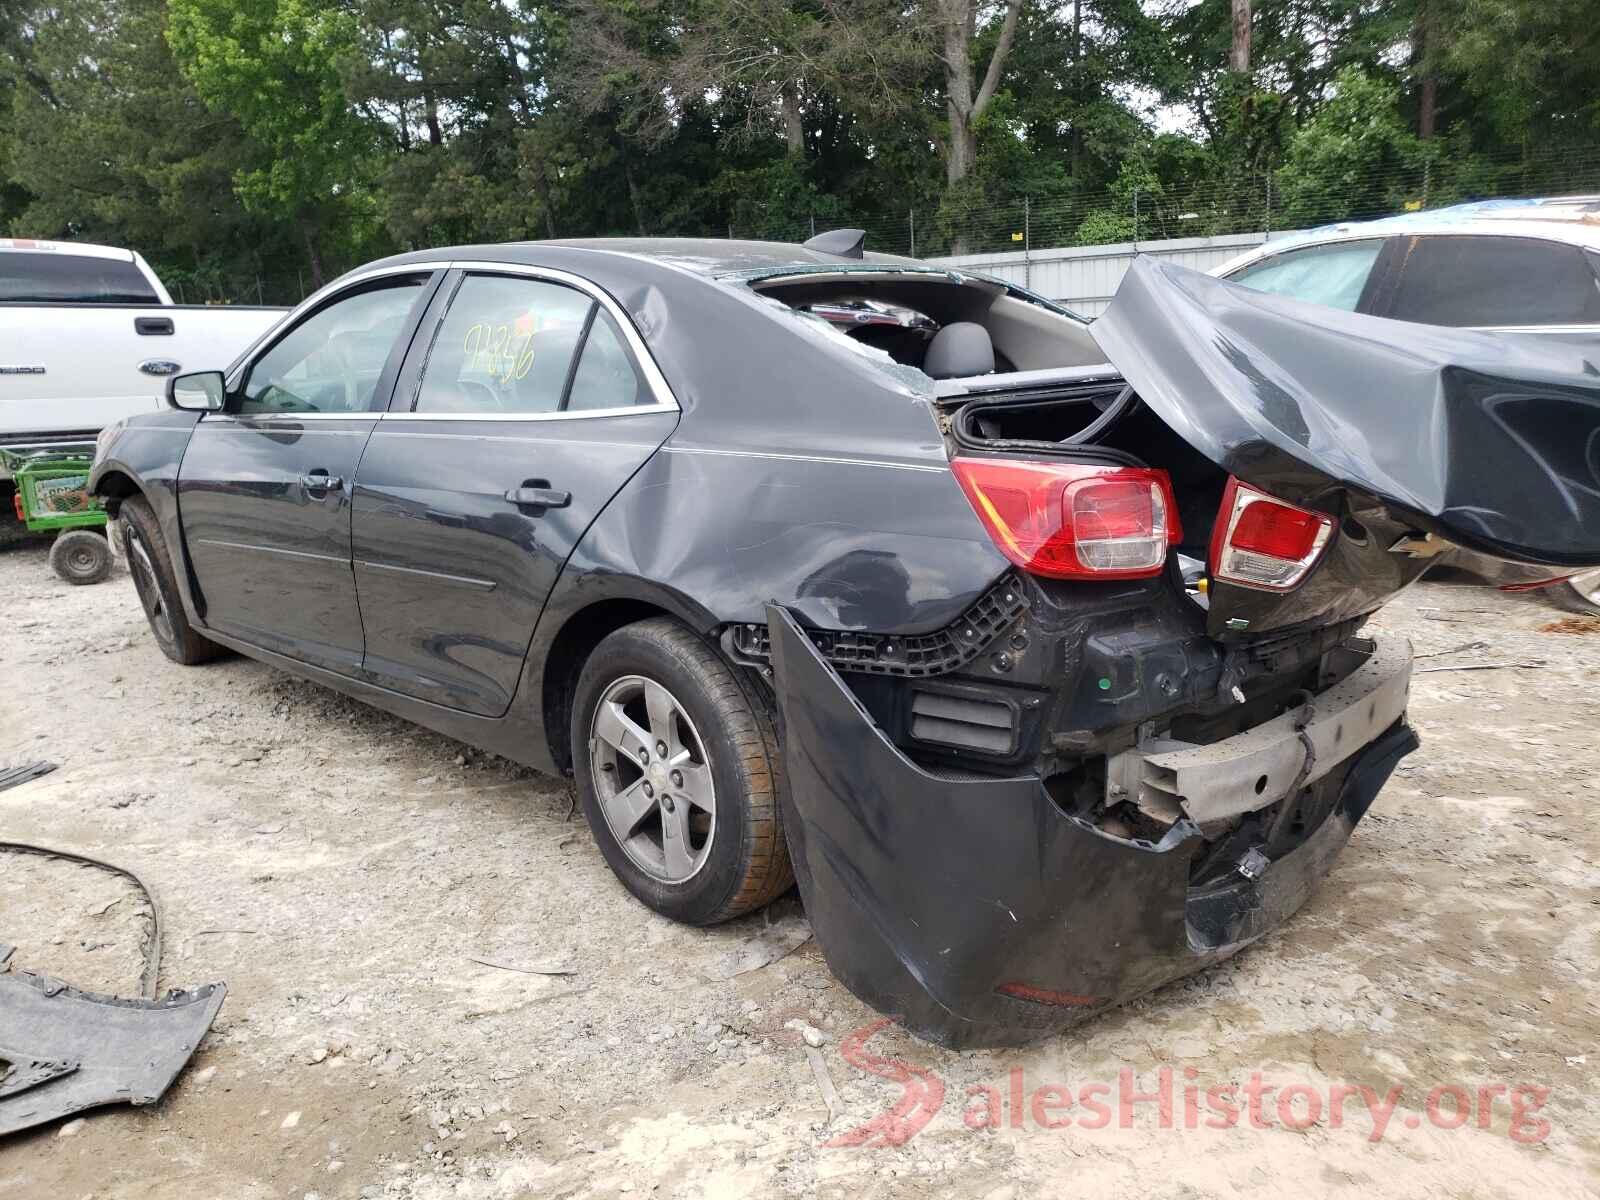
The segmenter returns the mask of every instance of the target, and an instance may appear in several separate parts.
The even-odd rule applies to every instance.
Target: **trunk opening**
[[[1171,478],[1184,538],[1175,549],[1189,563],[1181,563],[1186,577],[1203,567],[1229,475],[1181,438],[1132,394],[1121,380],[1111,380],[999,399],[972,400],[954,414],[951,430],[955,444],[967,451],[1068,457],[1080,461],[1156,467],[1166,470]]]

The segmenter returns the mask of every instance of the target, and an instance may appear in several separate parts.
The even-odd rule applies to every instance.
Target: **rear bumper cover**
[[[1417,747],[1416,737],[1401,719],[1316,785],[1337,789],[1338,800],[1318,829],[1256,877],[1191,889],[1189,861],[1201,833],[1187,817],[1177,821],[1158,844],[1117,839],[1060,810],[1036,776],[1001,779],[935,774],[913,763],[887,738],[785,610],[773,605],[768,612],[776,686],[784,722],[787,781],[783,815],[797,879],[816,936],[832,971],[861,999],[928,1039],[951,1046],[1016,1044],[1052,1032],[1227,957],[1295,913],[1324,875],[1401,757]]]

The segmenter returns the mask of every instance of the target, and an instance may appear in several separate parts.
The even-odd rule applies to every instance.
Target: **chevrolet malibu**
[[[1109,312],[1093,325],[1015,286],[910,260],[865,253],[854,230],[795,245],[683,240],[608,240],[462,247],[393,257],[345,275],[303,304],[229,368],[171,380],[168,411],[129,418],[102,435],[91,485],[106,500],[155,640],[170,660],[192,666],[230,648],[520,763],[573,776],[600,852],[625,887],[658,913],[702,925],[749,913],[797,883],[821,948],[845,985],[919,1034],[950,1045],[1014,1043],[1064,1026],[1234,953],[1294,913],[1327,870],[1415,737],[1406,721],[1411,649],[1361,626],[1387,600],[1458,549],[1563,573],[1600,562],[1600,386],[1577,352],[1333,311],[1138,259]]]

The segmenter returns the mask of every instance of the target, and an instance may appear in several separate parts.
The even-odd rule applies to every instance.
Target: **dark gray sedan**
[[[1414,736],[1405,721],[1410,647],[1359,633],[1369,614],[1456,547],[1561,574],[1600,562],[1600,390],[1581,362],[1526,356],[1509,340],[1319,309],[1140,260],[1108,313],[1094,324],[1002,282],[863,251],[843,232],[801,246],[711,241],[606,241],[463,247],[398,256],[348,274],[306,301],[230,368],[174,379],[168,412],[129,419],[102,435],[91,486],[106,498],[157,643],[174,662],[196,665],[228,647],[532,767],[574,775],[597,844],[624,885],[654,910],[691,923],[719,922],[764,904],[797,881],[822,950],[844,983],[918,1032],[951,1044],[1013,1042],[1066,1024],[1231,954],[1289,916],[1323,875]]]

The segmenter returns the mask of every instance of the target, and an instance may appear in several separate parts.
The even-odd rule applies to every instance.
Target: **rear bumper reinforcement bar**
[[[1391,636],[1372,641],[1365,661],[1337,683],[1311,697],[1309,704],[1208,746],[1163,741],[1153,752],[1141,747],[1111,760],[1107,778],[1126,781],[1139,790],[1135,798],[1146,811],[1179,810],[1199,824],[1255,811],[1283,800],[1291,791],[1317,782],[1344,764],[1397,721],[1406,711],[1412,667],[1412,646],[1403,638]]]

